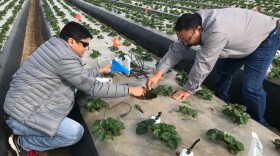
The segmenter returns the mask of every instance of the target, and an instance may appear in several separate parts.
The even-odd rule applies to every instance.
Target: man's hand
[[[151,90],[152,88],[153,87],[154,87],[162,76],[164,74],[162,72],[158,70],[155,74],[148,78],[146,82],[146,88],[147,90]]]
[[[111,66],[113,65],[110,64],[108,64],[100,68],[100,73],[107,73],[111,72]]]
[[[139,86],[135,87],[129,87],[129,94],[135,96],[144,96],[145,94],[145,90],[142,86]]]
[[[190,96],[190,94],[182,89],[178,89],[172,96],[172,98],[177,100],[178,99],[182,99],[183,100]]]

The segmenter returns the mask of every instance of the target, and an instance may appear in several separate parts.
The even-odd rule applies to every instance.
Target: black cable
[[[107,109],[110,110],[117,106],[117,105],[124,104],[128,105],[130,108],[130,110],[129,111],[125,113],[120,115],[118,118],[120,119],[124,117],[130,113],[132,109],[132,106],[128,103],[124,102],[120,102],[116,104],[110,108],[106,108],[104,111],[104,117],[102,118],[105,118],[105,113]]]
[[[143,70],[149,70],[150,68],[149,66],[145,66],[143,58],[142,60],[141,57],[137,55],[131,53],[131,56],[130,57],[134,66],[132,70],[132,71],[136,71],[136,75],[137,79],[148,78],[147,74],[149,73]],[[133,54],[135,58],[134,60],[133,58]],[[144,77],[140,78],[141,76],[146,76]]]

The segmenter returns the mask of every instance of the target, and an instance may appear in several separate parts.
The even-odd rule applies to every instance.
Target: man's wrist
[[[159,79],[160,78],[163,76],[163,72],[162,72],[159,70],[157,70],[155,74],[153,75]]]

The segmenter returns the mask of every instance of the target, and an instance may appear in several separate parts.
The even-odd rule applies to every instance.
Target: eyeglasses
[[[192,38],[194,34],[196,29],[194,29],[192,34],[188,39],[188,44],[189,42]]]
[[[186,41],[188,44],[186,45],[188,45],[194,34],[196,29],[194,29],[191,36],[188,38],[188,40],[183,39],[185,40],[179,39],[178,40],[183,42],[183,45]],[[184,43],[184,41],[185,41],[185,42]]]
[[[84,42],[80,40],[78,40],[74,38],[73,39],[77,42],[83,43],[82,44],[84,48],[85,48],[89,46],[89,42]]]

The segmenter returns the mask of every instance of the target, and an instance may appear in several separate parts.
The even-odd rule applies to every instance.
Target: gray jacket
[[[199,87],[204,80],[212,70],[218,58],[243,58],[249,55],[256,50],[259,45],[267,38],[269,34],[276,26],[277,19],[273,17],[270,17],[254,11],[236,8],[228,8],[224,9],[202,10],[196,12],[202,17],[202,28],[203,28],[201,40],[202,44],[201,50],[197,52],[195,62],[189,74],[189,79],[183,88],[187,91],[192,91]],[[189,48],[183,45],[182,41],[175,41],[170,47],[168,51],[160,61],[158,69],[164,73],[166,72],[184,58],[183,55]]]
[[[9,91],[8,90],[4,104],[4,111],[18,121],[31,127],[46,133],[51,136],[54,136],[60,123],[68,114],[72,108],[74,103],[74,92],[75,88],[79,89],[88,94],[95,97],[120,97],[128,95],[128,86],[124,85],[118,85],[103,83],[96,80],[95,77],[99,75],[99,70],[96,66],[89,69],[84,69],[80,58],[73,52],[68,44],[62,39],[53,37],[40,46],[26,61],[22,66],[13,76]]]

